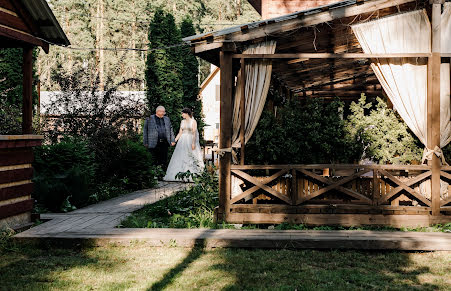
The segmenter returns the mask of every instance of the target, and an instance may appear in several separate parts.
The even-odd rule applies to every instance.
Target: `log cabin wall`
[[[33,160],[33,154],[32,147],[41,145],[42,136],[25,135],[11,136],[0,136],[0,229],[5,228],[16,228],[25,226],[31,222],[31,212],[33,208],[33,200],[31,196],[33,189],[33,182],[32,184],[33,172],[32,164]]]
[[[257,11],[262,17],[262,19],[267,19],[277,17],[288,14],[316,7],[338,2],[340,2],[336,0],[249,0],[249,2]]]

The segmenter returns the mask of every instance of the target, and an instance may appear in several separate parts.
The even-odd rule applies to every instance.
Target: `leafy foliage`
[[[180,54],[183,68],[181,72],[181,76],[183,91],[183,106],[191,109],[193,113],[194,118],[196,118],[198,129],[200,134],[203,134],[203,129],[205,125],[202,114],[202,102],[199,97],[198,74],[199,63],[196,57],[191,53],[190,48],[186,46],[181,48],[182,53]],[[190,17],[185,17],[180,24],[181,38],[193,35],[196,33],[192,21]]]
[[[45,145],[34,149],[35,153],[35,160],[34,164],[35,174],[34,181],[35,185],[34,196],[38,201],[51,211],[72,210],[69,200],[75,205],[80,206],[85,205],[88,201],[95,176],[96,165],[94,161],[94,155],[89,148],[87,142],[81,139],[67,138],[57,144],[51,145]]]
[[[180,77],[183,66],[180,57],[182,51],[180,47],[174,47],[167,49],[160,48],[180,43],[181,39],[180,32],[175,23],[175,17],[159,8],[155,13],[149,28],[148,38],[149,42],[149,49],[157,49],[148,53],[146,64],[146,83],[148,103],[148,108],[151,112],[155,112],[156,106],[163,105],[166,109],[167,114],[174,120],[173,124],[177,127],[181,120],[180,113],[182,109],[183,87],[182,81]]]
[[[22,67],[22,48],[4,48],[0,50],[0,98],[7,103],[5,104],[12,105],[21,106],[22,102],[22,82],[23,78]],[[33,102],[36,103],[37,99],[37,93],[36,88],[33,88]],[[37,49],[35,49],[33,53],[33,60],[36,64],[37,53]],[[34,65],[33,70],[33,79],[36,79],[36,70]]]
[[[185,172],[182,176],[186,178],[190,177],[193,181],[194,185],[186,190],[180,191],[176,195],[146,206],[136,212],[125,221],[121,223],[123,227],[138,227],[159,228],[163,227],[180,228],[217,227],[214,222],[214,217],[213,212],[218,203],[218,178],[213,168],[206,168],[202,173],[196,174]]]
[[[290,101],[279,110],[277,118],[269,111],[264,112],[253,136],[246,147],[246,158],[249,163],[318,163],[351,162],[355,159],[355,150],[347,138],[344,126],[344,122],[340,115],[344,104],[338,100],[326,104],[315,98],[304,103],[297,101]],[[261,150],[263,146],[265,150]]]
[[[147,49],[147,43],[148,25],[157,9],[161,8],[174,15],[176,23],[180,24],[187,14],[191,17],[197,33],[225,28],[235,24],[241,24],[261,19],[258,14],[247,1],[237,0],[106,0],[48,0],[57,19],[73,44],[78,47],[97,48],[95,47],[121,48],[126,47],[138,49]],[[98,74],[102,62],[105,80],[112,79],[115,83],[119,83],[123,77],[139,80],[145,80],[146,52],[134,51],[104,51],[102,56],[98,51],[72,50],[54,46],[48,54],[40,52],[37,66],[39,69],[42,86],[44,90],[59,90],[58,84],[52,82],[51,75],[59,64],[66,73],[85,66],[91,75]],[[121,90],[144,90],[143,82],[135,82],[122,85]],[[206,61],[202,61],[201,69],[202,73],[201,81],[209,74],[210,66]],[[104,6],[103,11],[98,9],[100,3]]]
[[[417,139],[410,131],[405,123],[397,116],[393,110],[389,109],[383,100],[378,97],[376,107],[371,103],[367,103],[365,95],[363,93],[358,102],[352,102],[350,106],[351,113],[348,117],[346,124],[346,130],[352,140],[356,143],[362,143],[363,149],[361,159],[367,158],[379,163],[408,164],[414,161],[421,161],[422,148],[421,144]]]
[[[59,74],[55,75],[54,79],[64,91],[56,100],[49,105],[46,111],[60,117],[52,120],[47,120],[44,126],[48,145],[36,151],[38,169],[36,180],[40,186],[36,188],[36,195],[38,202],[53,211],[64,210],[71,210],[73,205],[79,207],[94,202],[111,198],[125,192],[154,186],[157,169],[153,166],[152,157],[140,141],[140,136],[138,132],[140,125],[136,125],[136,120],[143,115],[145,104],[139,100],[132,97],[126,99],[116,91],[119,85],[134,81],[126,80],[117,85],[112,85],[112,81],[105,84],[105,91],[99,92],[98,88],[99,82],[98,78],[93,80],[81,69],[69,75]],[[94,172],[88,171],[81,165],[86,165],[87,161],[80,161],[78,156],[85,156],[93,166]]]
[[[10,134],[14,135],[15,134],[21,134],[22,129],[21,127],[22,115],[21,106],[14,104],[9,104],[3,97],[0,101],[0,134],[8,135]]]

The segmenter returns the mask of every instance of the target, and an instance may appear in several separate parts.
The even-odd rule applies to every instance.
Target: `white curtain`
[[[272,64],[271,60],[251,60],[247,59],[245,63],[245,123],[244,127],[245,133],[245,144],[249,141],[259,121],[260,117],[265,105],[271,79],[272,68]],[[233,114],[232,127],[233,125],[232,143],[232,147],[241,147],[240,135],[241,123],[241,116],[240,104],[242,96],[242,73],[240,68],[238,75],[234,100]],[[252,45],[243,51],[243,54],[274,54],[276,47],[276,41],[268,41]],[[240,186],[245,183],[241,179],[232,175],[232,186],[231,196],[232,198],[243,192]]]
[[[378,59],[371,66],[381,84],[397,111],[409,127],[425,146],[427,145],[427,64],[403,57],[402,59]],[[365,53],[431,53],[431,42],[426,40],[431,40],[431,25],[424,9],[392,16],[366,23],[354,25],[352,28]],[[449,84],[450,80],[449,64],[442,64],[441,69],[441,131],[440,148],[446,146],[451,140],[450,105],[449,95],[450,91]],[[450,17],[451,11],[448,2],[442,17],[442,52],[450,51],[450,43],[451,22]]]
[[[412,131],[426,147],[427,141],[427,65],[416,60],[403,58],[401,59],[378,59],[371,64],[372,68],[394,107]],[[431,52],[431,36],[431,25],[425,10],[418,10],[411,12],[400,14],[361,24],[353,25],[352,29],[365,53],[427,53]],[[441,64],[441,99],[440,128],[441,132],[440,147],[445,147],[451,140],[450,105],[450,69],[449,64]],[[450,36],[451,32],[451,6],[447,3],[443,12],[441,26],[442,36],[441,43],[443,52],[451,52]],[[422,193],[430,199],[430,192],[426,190],[429,182],[422,184]],[[447,195],[447,191],[443,188],[442,195]]]
[[[266,99],[270,84],[272,68],[272,64],[271,60],[253,60],[247,59],[245,67],[245,123],[244,127],[245,131],[245,143],[247,143],[251,137],[257,125],[265,105]],[[233,119],[233,124],[232,147],[241,147],[240,136],[241,121],[240,110],[240,103],[242,95],[241,85],[242,79],[239,71],[237,80],[236,91],[234,100]],[[242,52],[245,54],[274,54],[276,46],[276,41],[268,41],[252,45]]]
[[[395,108],[406,123],[423,144],[427,145],[427,63],[420,64],[411,59],[404,58],[402,59],[377,59],[371,66],[382,86]],[[426,53],[431,51],[430,37],[431,33],[431,26],[425,11],[419,10],[352,26],[354,32],[365,53]]]

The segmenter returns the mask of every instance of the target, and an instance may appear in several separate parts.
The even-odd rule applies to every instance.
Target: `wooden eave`
[[[69,45],[70,43],[55,18],[46,1],[42,0],[31,1],[27,0],[16,1],[10,0],[0,0],[0,47],[3,48],[32,46],[40,46],[47,53],[49,49],[49,42],[64,45]],[[52,31],[51,36],[47,31]]]
[[[428,7],[427,1],[419,0],[415,1],[409,0],[392,1],[384,0],[371,0],[328,10],[323,8],[314,13],[309,9],[309,14],[301,12],[296,16],[283,21],[263,22],[255,27],[244,31],[234,31],[228,34],[212,33],[214,38],[196,40],[193,36],[191,42],[196,55],[214,64],[219,66],[219,53],[223,45],[234,46],[237,54],[241,52],[244,46],[265,40],[277,40],[276,54],[312,53],[363,53],[361,48],[351,29],[351,24],[372,20],[397,13],[410,11]],[[353,93],[358,98],[362,92],[370,96],[382,96],[383,92],[370,67],[371,60],[364,57],[360,59],[325,58],[321,59],[273,59],[273,76],[278,79],[281,84],[300,96],[340,96],[348,96]],[[239,65],[238,59],[234,64],[234,71],[238,71]]]

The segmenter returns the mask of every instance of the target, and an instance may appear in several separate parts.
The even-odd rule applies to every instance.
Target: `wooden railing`
[[[396,206],[414,206],[431,207],[430,189],[431,167],[426,165],[358,165],[336,164],[320,164],[316,165],[231,165],[232,183],[232,189],[230,197],[230,205],[257,204],[282,204],[294,206],[317,204],[349,204],[379,206],[389,205]],[[451,167],[442,167],[442,181],[451,182]],[[441,202],[441,207],[451,207],[446,205],[451,203],[451,201],[448,194]]]

